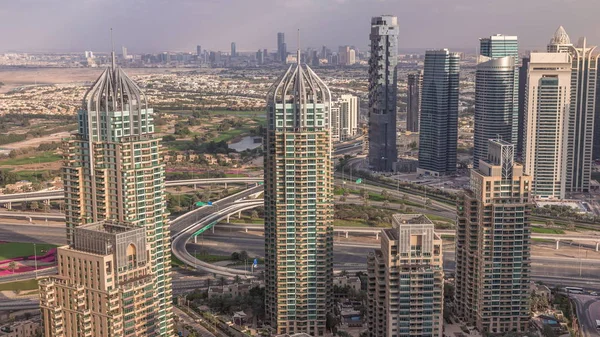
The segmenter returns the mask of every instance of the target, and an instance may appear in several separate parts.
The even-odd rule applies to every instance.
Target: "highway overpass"
[[[64,198],[64,192],[61,188],[57,190],[21,193],[0,195],[0,205],[7,205],[10,210],[11,207],[11,203],[37,201],[42,201],[59,200]],[[168,181],[164,182],[166,187],[200,185],[208,185],[223,184],[227,187],[227,184],[252,183],[259,183],[264,181],[264,178],[260,177],[236,177],[232,178],[219,178],[197,179],[178,180]]]

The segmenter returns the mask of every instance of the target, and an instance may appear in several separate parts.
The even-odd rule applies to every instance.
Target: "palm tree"
[[[237,285],[239,283],[241,279],[239,275],[237,275],[234,277],[234,281]]]
[[[219,279],[222,290],[224,290],[224,286],[226,283],[226,281],[224,277],[222,276],[221,275],[220,279]]]

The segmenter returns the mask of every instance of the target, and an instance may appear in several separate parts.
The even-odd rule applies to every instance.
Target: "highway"
[[[586,295],[582,294],[578,295],[572,294],[570,296],[574,301],[576,307],[577,315],[580,324],[579,325],[581,329],[581,336],[586,337],[595,337],[600,336],[600,334],[596,328],[596,320],[600,320],[600,303],[597,296]]]
[[[230,184],[237,183],[255,183],[262,182],[264,179],[260,177],[235,177],[233,178],[219,178],[197,179],[165,181],[165,187],[196,185]],[[0,195],[0,204],[12,202],[35,201],[64,199],[64,192],[61,188],[57,190],[49,191],[43,191]]]
[[[580,282],[588,287],[593,286],[600,287],[598,280],[600,276],[600,259],[579,259],[567,257],[532,255],[532,274],[537,279],[548,281],[552,284]],[[197,252],[206,251],[210,254],[219,255],[229,255],[235,251],[246,250],[251,258],[264,257],[264,239],[260,232],[246,233],[217,226],[214,234],[209,231],[205,232],[202,238],[198,238],[198,244],[188,243],[188,250]],[[334,243],[334,267],[337,269],[366,270],[366,256],[376,248],[380,248],[380,244],[373,239],[365,240],[361,242],[351,241],[342,236],[336,235]],[[453,272],[455,264],[454,244],[446,243],[443,248],[444,262],[444,267],[447,272]]]

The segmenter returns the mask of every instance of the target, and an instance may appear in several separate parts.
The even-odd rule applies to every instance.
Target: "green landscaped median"
[[[0,291],[25,291],[38,289],[38,281],[34,279],[30,280],[21,281],[5,283],[0,283]]]
[[[231,260],[231,256],[220,255],[202,254],[193,254],[198,260],[210,263]]]
[[[535,227],[531,227],[531,229],[532,233],[545,234],[565,234],[564,230],[549,228]]]
[[[0,260],[4,260],[13,258],[34,256],[34,243],[25,243],[7,242],[1,243],[0,241]],[[58,245],[46,244],[36,244],[36,253],[38,256],[42,256],[51,249],[56,248]]]

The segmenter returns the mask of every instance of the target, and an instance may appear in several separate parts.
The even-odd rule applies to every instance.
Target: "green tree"
[[[257,211],[256,210],[252,210],[251,215],[250,213],[250,217],[251,221],[256,220],[254,219],[258,219],[259,216]]]
[[[33,201],[29,204],[29,208],[33,211],[35,212],[36,211],[39,209],[39,203],[37,201]]]
[[[240,260],[240,254],[237,252],[233,252],[231,255],[231,260],[236,261]]]
[[[244,250],[239,253],[239,259],[240,261],[244,261],[248,259],[248,253]]]
[[[12,272],[13,274],[16,268],[16,262],[14,261],[10,261],[8,265],[8,267]]]

